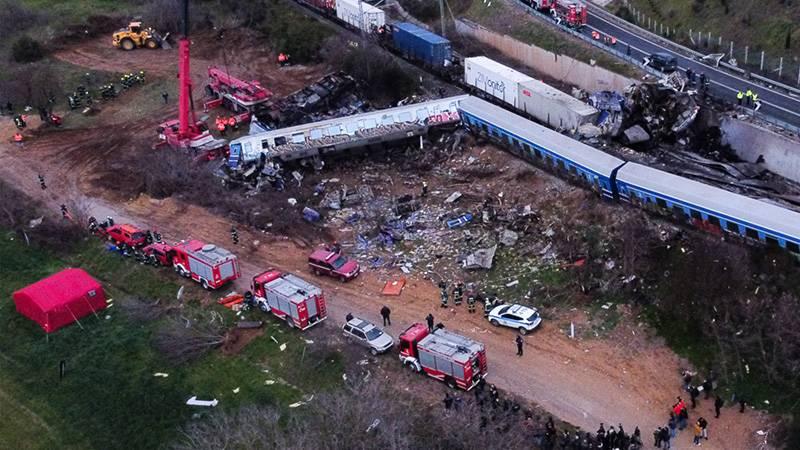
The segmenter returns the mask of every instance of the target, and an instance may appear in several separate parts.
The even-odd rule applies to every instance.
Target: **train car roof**
[[[608,177],[614,169],[625,163],[625,161],[549,129],[525,118],[476,97],[471,96],[460,101],[460,108],[467,113],[477,116],[518,136],[593,171]]]
[[[800,239],[800,214],[773,204],[751,198],[643,165],[635,163],[628,163],[617,172],[617,180],[649,190],[721,215],[744,221],[758,227],[798,239]]]
[[[467,63],[471,62],[484,69],[492,71],[496,74],[500,75],[513,82],[520,83],[532,80],[534,79],[526,74],[504,65],[485,56],[477,56],[473,57],[465,58],[465,71]]]

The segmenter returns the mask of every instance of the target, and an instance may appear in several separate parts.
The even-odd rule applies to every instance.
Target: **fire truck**
[[[265,106],[274,93],[264,87],[257,81],[245,81],[232,76],[228,72],[211,65],[208,69],[208,83],[204,89],[209,100],[204,101],[204,109],[208,111],[221,105],[225,108],[234,113],[233,117],[238,125],[249,122],[253,113]]]
[[[224,249],[211,244],[205,244],[199,240],[180,241],[168,248],[162,249],[170,256],[174,270],[181,275],[199,282],[206,289],[216,289],[240,277],[240,271],[238,261],[235,255]]]
[[[556,21],[562,22],[567,26],[573,28],[579,28],[587,24],[588,16],[588,10],[586,5],[577,1],[567,0],[521,0],[527,4],[539,11],[551,14]]]
[[[440,327],[430,333],[426,325],[417,322],[404,331],[399,337],[400,345],[400,361],[408,368],[419,373],[423,372],[432,377],[444,382],[451,388],[458,387],[468,391],[478,384],[480,380],[486,376],[488,371],[485,348],[483,344],[451,332]]]
[[[319,288],[290,273],[282,273],[276,270],[271,269],[253,277],[251,284],[252,300],[250,305],[259,307],[263,312],[270,312],[277,317],[285,321],[289,327],[295,327],[304,330],[323,321],[327,316],[326,303],[323,291]]]

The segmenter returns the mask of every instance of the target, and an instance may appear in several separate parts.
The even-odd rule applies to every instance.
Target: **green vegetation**
[[[520,10],[501,1],[486,3],[479,1],[474,1],[464,14],[465,17],[490,29],[513,37],[519,40],[542,48],[560,55],[565,55],[587,63],[594,62],[599,66],[628,77],[634,77],[638,74],[635,68],[597,49],[571,38],[566,34],[539,20],[528,16]]]
[[[175,295],[180,285],[170,272],[142,266],[105,251],[94,239],[78,244],[73,256],[62,258],[26,246],[10,233],[3,233],[0,243],[0,259],[6,269],[0,272],[0,382],[0,401],[6,409],[0,429],[0,448],[158,448],[174,440],[178,430],[193,414],[205,410],[184,406],[185,400],[194,395],[202,399],[218,398],[221,408],[228,410],[247,404],[265,404],[280,408],[300,400],[306,394],[335,387],[340,383],[343,365],[339,355],[324,348],[306,344],[302,336],[269,319],[263,335],[254,340],[235,356],[211,353],[191,363],[175,366],[150,343],[160,328],[173,319],[167,316],[150,322],[132,319],[125,307],[134,295],[148,300],[159,299],[163,307],[176,306]],[[67,266],[82,267],[102,282],[114,300],[114,306],[98,314],[81,319],[82,328],[75,323],[47,337],[36,324],[16,312],[10,295],[13,291]],[[192,283],[187,286],[180,315],[208,321],[208,311],[195,301],[207,295]],[[221,313],[228,328],[233,324],[233,314],[213,304],[208,308]],[[67,370],[64,380],[59,380],[59,363],[66,360]],[[153,377],[154,372],[170,373],[168,378]],[[283,352],[271,337],[288,346]],[[268,378],[277,382],[271,385],[264,384]]]
[[[731,39],[735,42],[735,52],[743,52],[737,56],[742,60],[744,46],[749,46],[752,59],[757,49],[766,51],[770,56],[777,57],[783,55],[800,55],[800,25],[800,6],[795,2],[789,2],[782,0],[766,0],[758,2],[752,2],[744,0],[674,0],[667,2],[655,2],[651,0],[631,0],[624,2],[648,17],[671,28],[676,28],[678,32],[674,39],[682,43],[689,43],[688,34],[690,28],[695,34],[699,31],[706,33],[711,32],[713,38],[712,47],[717,45],[719,35],[723,37],[723,51],[728,50]],[[610,10],[623,17],[633,18],[620,1],[616,1],[607,6]]]
[[[44,55],[44,50],[39,42],[24,34],[14,41],[11,51],[12,51],[12,57],[15,62],[26,63],[37,61],[41,59]]]

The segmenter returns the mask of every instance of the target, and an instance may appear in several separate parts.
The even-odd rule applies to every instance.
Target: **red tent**
[[[106,308],[106,298],[102,285],[83,270],[71,268],[57,273],[15,292],[13,298],[17,311],[23,315],[35,321],[48,333],[55,331],[83,317]]]

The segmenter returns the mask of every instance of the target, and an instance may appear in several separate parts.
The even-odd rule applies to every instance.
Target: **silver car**
[[[388,351],[393,345],[393,338],[373,324],[365,320],[356,317],[352,317],[343,326],[343,330],[345,337],[363,346],[368,347],[371,354],[376,355]]]

